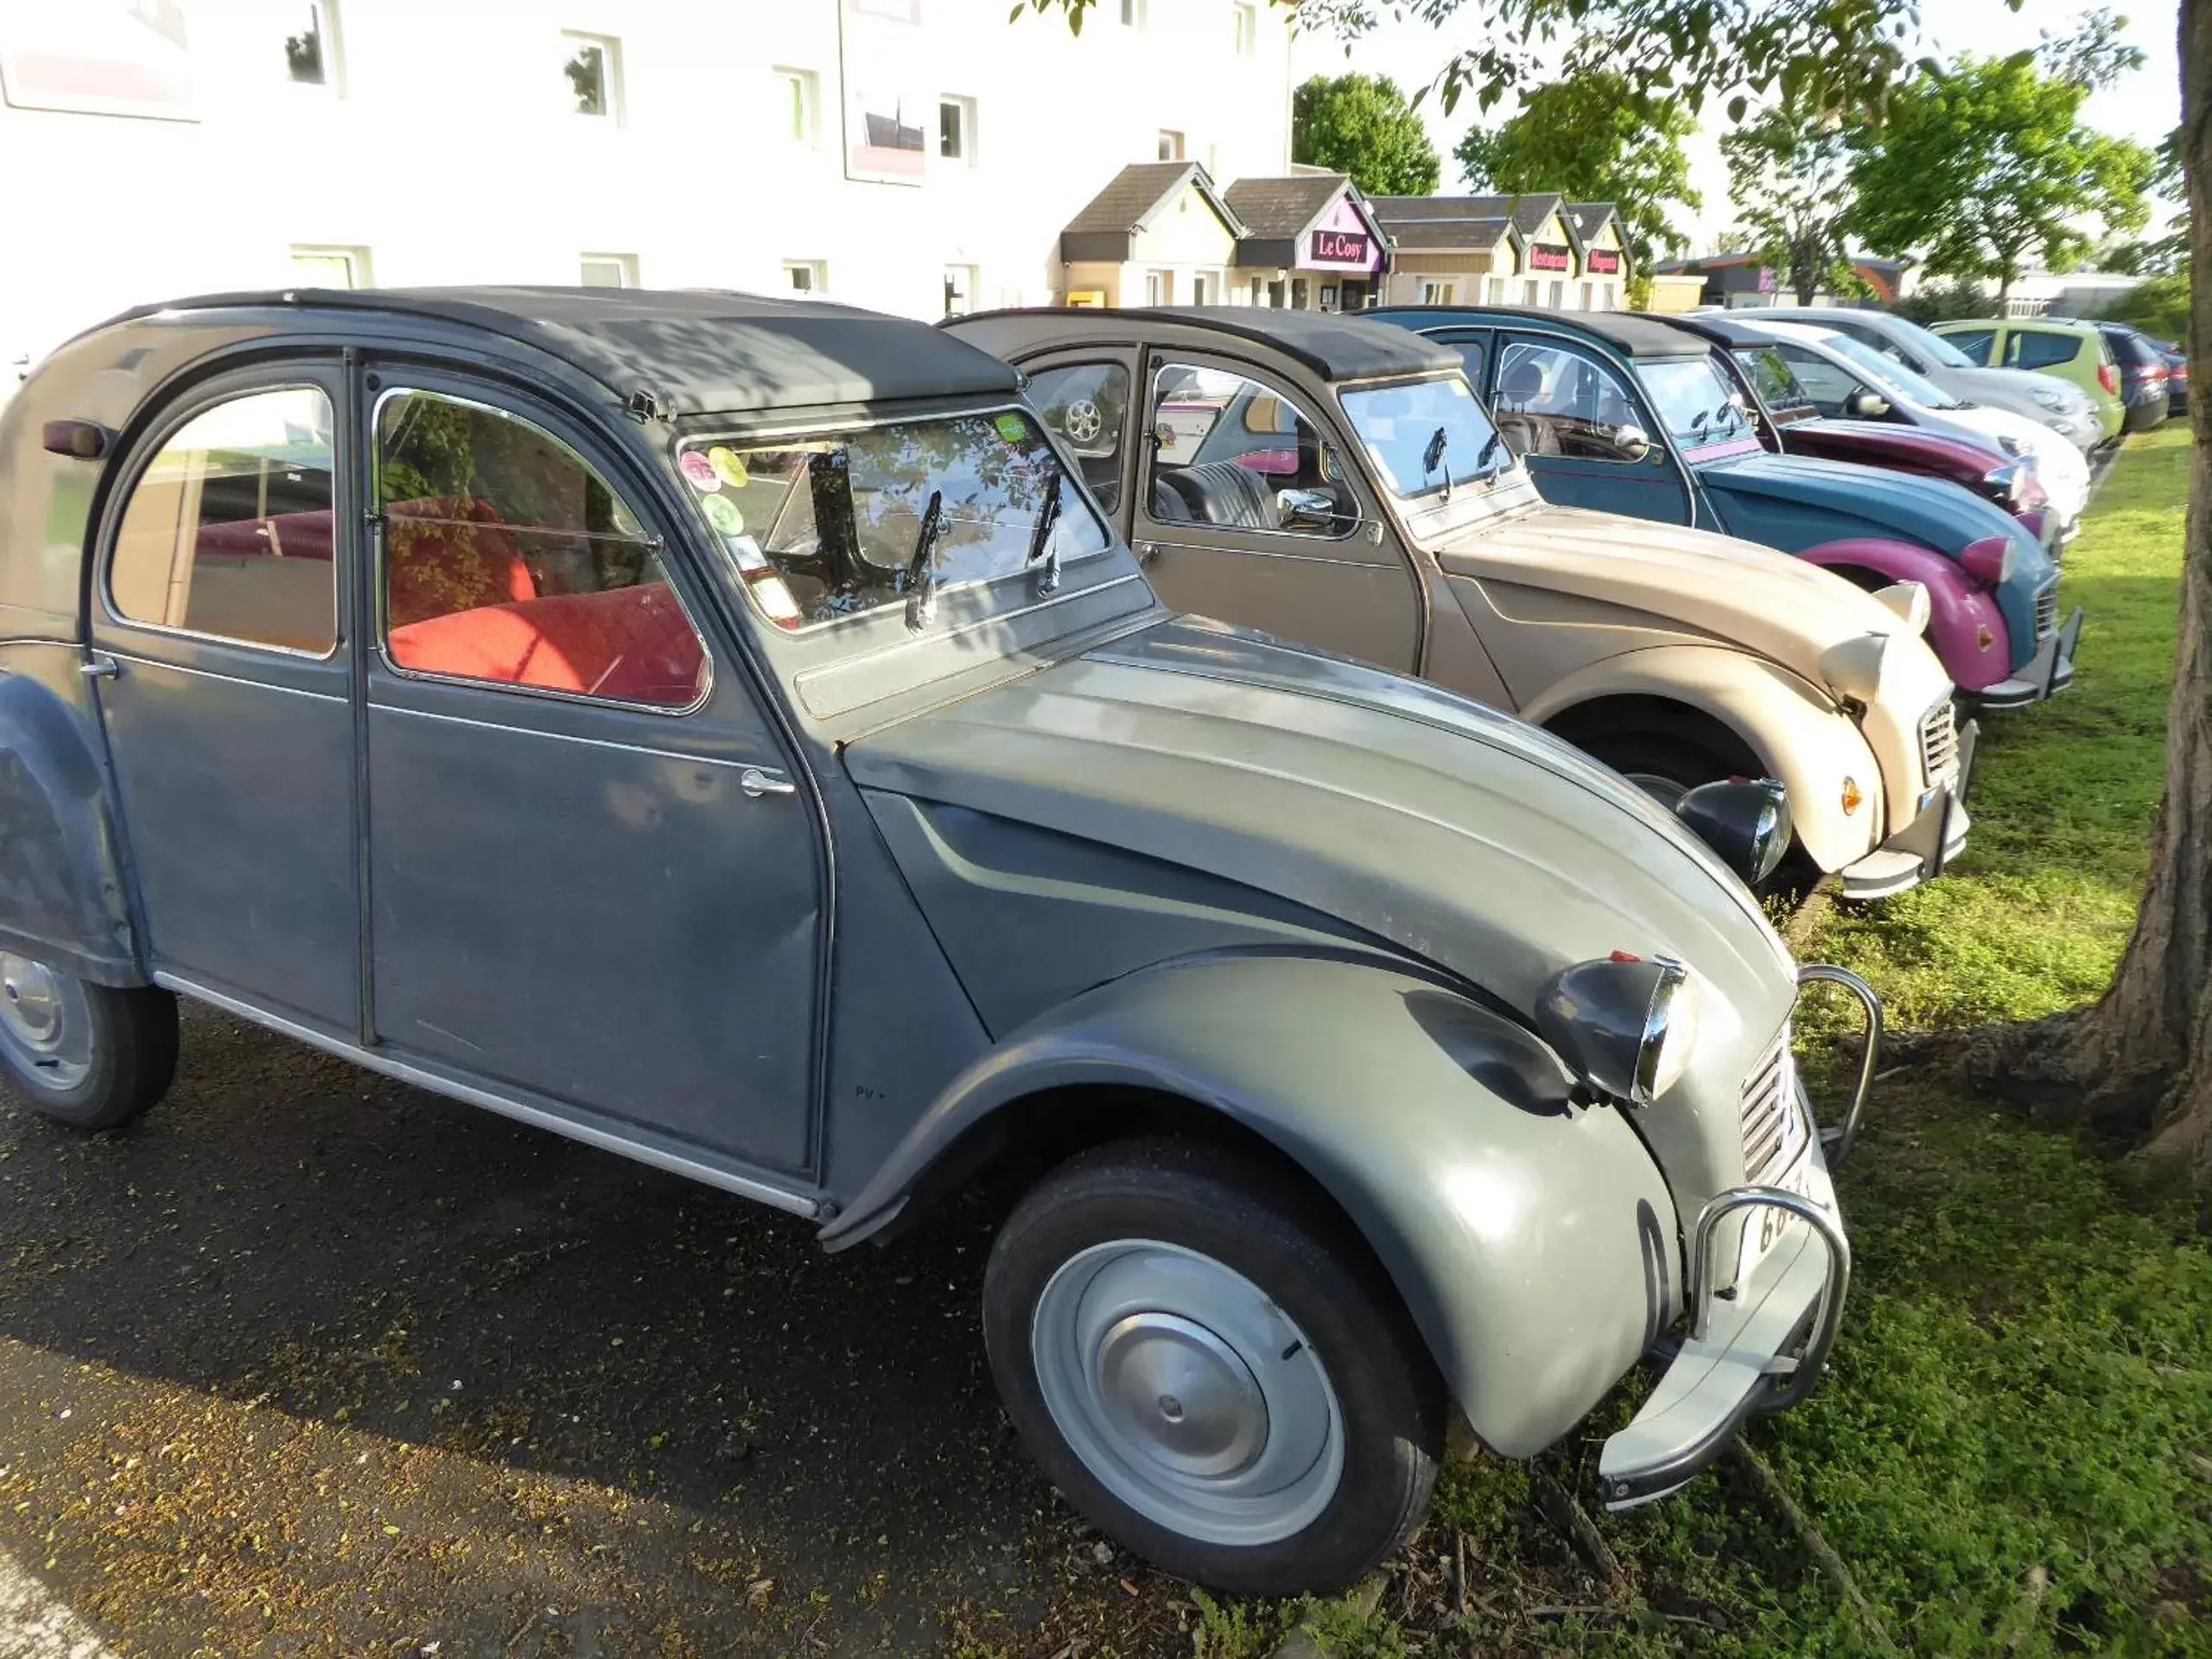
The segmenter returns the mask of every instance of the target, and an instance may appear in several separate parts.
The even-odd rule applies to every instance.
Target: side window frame
[[[162,407],[140,434],[128,439],[124,463],[98,514],[86,588],[87,609],[98,606],[98,620],[108,628],[127,630],[188,644],[254,653],[264,659],[329,665],[346,649],[353,619],[348,601],[346,464],[354,447],[349,435],[347,400],[338,364],[329,360],[295,359],[209,380],[192,396]],[[304,390],[320,392],[331,410],[332,643],[321,652],[241,636],[142,620],[127,614],[115,601],[112,582],[118,543],[130,507],[149,471],[174,439],[195,420],[223,406],[266,393]],[[95,631],[89,613],[86,623],[88,638]]]
[[[610,467],[603,449],[580,423],[532,398],[435,372],[372,376],[355,452],[360,458],[363,516],[372,532],[365,537],[357,590],[362,594],[365,632],[373,637],[376,667],[394,678],[505,696],[675,719],[696,717],[715,701],[719,675],[715,635],[702,621],[709,611],[680,551],[681,538],[666,535],[652,501],[620,486],[620,467]],[[639,523],[646,546],[700,650],[704,668],[697,694],[686,704],[654,703],[556,687],[483,678],[398,664],[391,650],[388,581],[389,529],[380,500],[382,459],[379,424],[385,404],[399,396],[432,396],[521,423],[558,443],[575,456]]]
[[[1631,372],[1624,377],[1616,367],[1571,340],[1518,331],[1500,333],[1496,347],[1494,369],[1501,388],[1507,359],[1516,348],[1556,351],[1613,378],[1650,445],[1649,450],[1644,457],[1583,455],[1537,456],[1539,460],[1562,460],[1585,464],[1632,469],[1649,467],[1656,456],[1661,466],[1670,464],[1671,439],[1654,416],[1642,388]],[[1498,419],[1494,399],[1491,406],[1493,422]]]
[[[1148,532],[1183,533],[1188,531],[1281,539],[1291,550],[1316,550],[1313,557],[1359,556],[1340,551],[1356,542],[1366,524],[1383,522],[1366,481],[1363,456],[1339,427],[1319,417],[1300,393],[1285,389],[1279,370],[1205,350],[1182,350],[1154,344],[1142,353],[1142,420],[1134,433],[1136,466],[1131,506],[1131,524],[1141,524]],[[1351,502],[1352,517],[1342,530],[1332,532],[1231,526],[1192,520],[1161,520],[1151,512],[1151,493],[1158,464],[1157,416],[1160,377],[1169,367],[1187,367],[1233,376],[1259,386],[1282,403],[1313,431],[1325,448],[1334,452],[1341,475],[1338,480]]]

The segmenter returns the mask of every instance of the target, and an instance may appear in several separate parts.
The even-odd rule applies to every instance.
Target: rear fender
[[[81,713],[31,673],[0,671],[0,947],[19,951],[93,982],[127,987],[149,982],[131,919],[114,818],[109,810],[105,778]]]
[[[1538,1039],[1456,988],[1378,961],[1283,954],[1213,954],[1151,967],[1085,992],[1027,1023],[950,1083],[822,1239],[842,1249],[883,1229],[969,1132],[1034,1096],[1071,1087],[1134,1086],[1210,1109],[1264,1138],[1325,1189],[1355,1225],[1389,1276],[1477,1436],[1504,1455],[1529,1456],[1572,1427],[1653,1343],[1680,1308],[1678,1223],[1664,1179],[1632,1127],[1615,1108],[1573,1106],[1559,1063]]]
[[[1813,685],[1777,662],[1749,652],[1719,646],[1685,644],[1655,646],[1600,660],[1557,681],[1519,711],[1523,718],[1547,727],[1578,707],[1617,696],[1669,702],[1708,715],[1737,734],[1768,772],[1788,786],[1796,830],[1808,854],[1825,870],[1837,870],[1870,852],[1881,838],[1881,813],[1866,809],[1847,815],[1840,804],[1844,777],[1878,785],[1882,769],[1858,728]]]
[[[1806,549],[1796,556],[1842,573],[1862,569],[1891,582],[1916,581],[1927,589],[1929,600],[1929,640],[1952,679],[1963,692],[1978,691],[2008,677],[2011,652],[2008,631],[1995,595],[1977,585],[1952,558],[1923,546],[1888,537],[1847,538]]]

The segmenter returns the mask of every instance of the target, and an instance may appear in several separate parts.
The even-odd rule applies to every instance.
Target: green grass
[[[1484,1461],[1447,1470],[1434,1515],[1376,1616],[1332,1609],[1322,1645],[1340,1652],[1878,1653],[2212,1653],[2212,1258],[2195,1198],[1910,1073],[1886,1084],[1842,1184],[1859,1272],[1833,1376],[1804,1408],[1751,1426],[1745,1439],[1848,1568],[1860,1600],[1854,1606],[1821,1570],[1774,1500],[1731,1464],[1670,1503],[1598,1522],[1628,1581],[1610,1595],[1535,1510],[1527,1469]],[[2035,1017],[2094,999],[2106,983],[2132,925],[2159,785],[2190,451],[2177,426],[2130,442],[2066,562],[2063,598],[2088,610],[2076,688],[2064,698],[1985,722],[1970,855],[1944,880],[1878,910],[1831,914],[1803,954],[1842,962],[1870,977],[1902,1026],[1939,1029]],[[1599,1440],[1633,1408],[1629,1389],[1540,1465],[1583,1493]],[[1439,1562],[1456,1527],[1471,1547],[1470,1614],[1456,1614]]]

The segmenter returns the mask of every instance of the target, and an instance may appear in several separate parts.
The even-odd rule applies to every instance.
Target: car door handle
[[[79,671],[81,676],[89,678],[118,678],[122,671],[120,664],[114,657],[98,655],[81,664]]]
[[[748,798],[758,798],[766,796],[787,796],[796,792],[796,785],[775,770],[747,766],[741,771],[739,781],[741,789]]]

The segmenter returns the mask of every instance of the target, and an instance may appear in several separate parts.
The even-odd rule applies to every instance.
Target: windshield
[[[1386,486],[1402,501],[1436,494],[1447,485],[1470,481],[1505,470],[1515,460],[1462,375],[1455,373],[1438,378],[1343,392],[1340,400],[1349,421]]]
[[[690,442],[678,452],[679,468],[696,494],[699,512],[737,569],[757,609],[782,628],[796,629],[1020,573],[1033,563],[1056,580],[1058,563],[1102,552],[1110,544],[1079,483],[1066,475],[1033,417],[1011,410],[869,427],[843,435],[748,447],[735,440]]]
[[[1900,317],[1892,317],[1890,321],[1892,327],[1905,337],[1913,347],[1941,366],[1953,369],[1974,368],[1976,365],[1951,342],[1917,324]]]
[[[1796,376],[1785,357],[1774,346],[1737,347],[1732,354],[1751,381],[1763,402],[1779,421],[1798,418],[1810,412],[1811,397]]]
[[[1847,335],[1834,333],[1822,342],[1874,380],[1878,388],[1899,393],[1902,401],[1932,409],[1954,409],[1964,405],[1922,376],[1864,342]]]
[[[1732,390],[1719,367],[1707,357],[1638,362],[1637,374],[1671,436],[1689,448],[1751,436],[1752,429],[1748,416],[1734,400]]]

